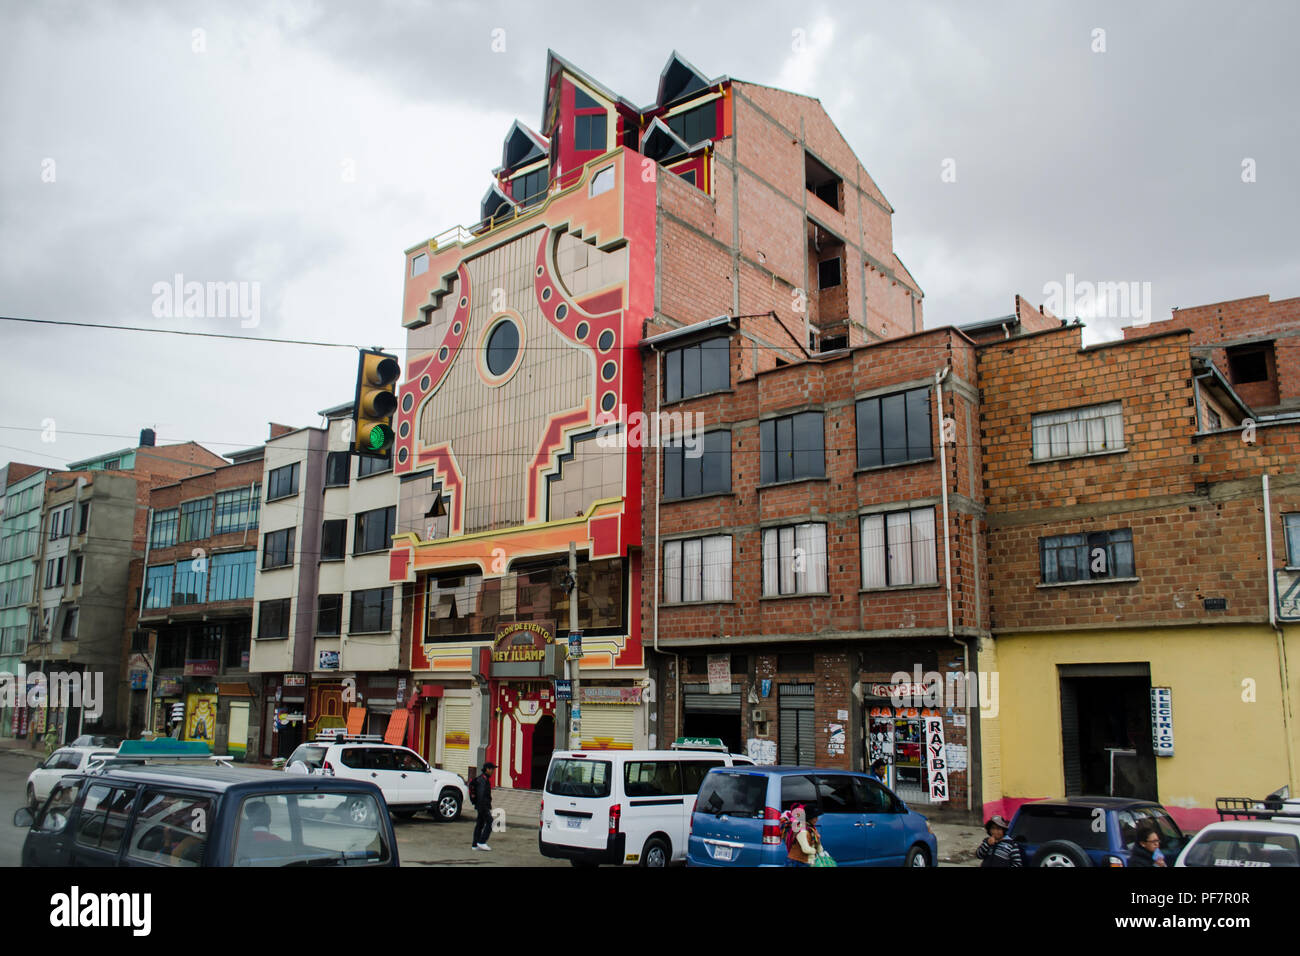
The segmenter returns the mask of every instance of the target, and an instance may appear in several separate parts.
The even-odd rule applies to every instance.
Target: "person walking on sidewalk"
[[[1024,866],[1024,854],[1019,844],[1007,838],[1008,822],[1000,815],[995,815],[985,823],[985,829],[988,836],[977,849],[976,855],[981,861],[981,867],[1002,868],[1018,868]]]
[[[480,772],[470,783],[470,799],[476,810],[477,816],[470,849],[486,851],[491,849],[487,842],[491,831],[492,821],[491,793],[492,789],[489,772],[496,769],[494,762],[488,761],[483,766]]]

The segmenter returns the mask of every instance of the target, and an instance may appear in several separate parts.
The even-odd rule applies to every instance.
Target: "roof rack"
[[[323,743],[385,743],[383,737],[377,734],[361,735],[350,735],[345,732],[333,732],[328,729],[318,732],[314,742]]]
[[[196,741],[182,741],[169,738],[157,738],[153,740],[128,740],[123,742],[116,753],[93,763],[94,771],[100,771],[115,767],[168,764],[213,764],[221,766],[232,766],[233,757],[229,755],[214,755],[207,744]]]
[[[1237,797],[1221,797],[1216,799],[1216,807],[1220,820],[1271,820],[1275,818],[1283,818],[1290,822],[1300,823],[1300,800],[1282,799],[1271,797],[1262,799]]]

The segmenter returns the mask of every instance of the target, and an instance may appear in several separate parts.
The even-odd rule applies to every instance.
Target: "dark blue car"
[[[687,850],[688,866],[783,866],[788,855],[780,831],[779,814],[794,805],[819,806],[821,815],[818,825],[822,846],[840,866],[921,867],[937,865],[937,842],[924,816],[908,809],[899,798],[873,778],[861,773],[785,766],[714,768],[703,781],[693,812]]]
[[[1162,851],[1171,867],[1187,839],[1169,813],[1159,803],[1135,798],[1096,796],[1077,796],[1038,801],[1021,805],[1010,824],[1009,837],[1021,845],[1027,866],[1062,867],[1128,867],[1137,828],[1144,823],[1154,824],[1159,832]]]

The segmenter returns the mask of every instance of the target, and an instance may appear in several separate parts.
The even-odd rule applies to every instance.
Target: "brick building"
[[[642,337],[690,331],[719,315],[736,317],[720,353],[704,367],[698,350],[674,372],[680,399],[773,371],[771,404],[790,388],[777,368],[829,351],[920,331],[922,293],[892,249],[891,207],[815,99],[702,73],[675,53],[663,69],[654,103],[639,108],[553,53],[548,56],[542,123],[537,133],[517,121],[509,130],[476,226],[449,231],[408,250],[403,322],[410,329],[395,467],[403,483],[392,569],[411,603],[411,671],[418,694],[438,704],[427,716],[435,763],[470,769],[492,755],[501,786],[538,787],[551,748],[657,746],[678,729],[663,717],[663,661],[645,656],[657,557],[648,562],[643,502],[651,500],[641,445],[636,439],[644,414],[660,404],[657,378],[643,386]],[[555,639],[569,628],[568,543],[579,555],[575,595],[584,652],[579,666]],[[581,667],[575,736],[556,682]],[[510,657],[519,641],[537,643],[526,667]],[[768,386],[755,385],[741,406],[754,415]],[[771,507],[791,516],[800,507],[786,488],[787,502]],[[444,514],[446,531],[430,528],[428,517]],[[847,657],[833,679],[849,678]],[[727,384],[703,387],[724,372]]]
[[[237,755],[256,754],[263,725],[261,680],[248,669],[262,478],[262,448],[231,455],[234,462],[149,489],[148,531],[141,557],[131,563],[132,602],[126,613],[126,676],[130,689],[129,733],[134,736],[144,730],[173,735],[179,719],[181,738],[205,742],[216,751]]]
[[[1244,398],[1248,383],[1234,383],[1206,358],[1219,352],[1218,334],[1234,342],[1247,333],[1284,342],[1285,330],[1238,323],[1215,307],[1175,311],[1174,322],[1127,332],[1125,339],[1084,349],[1077,324],[978,347],[990,589],[988,601],[992,639],[982,648],[982,666],[1000,674],[999,712],[984,721],[984,810],[1009,813],[1026,798],[1108,792],[1159,799],[1184,824],[1199,826],[1213,819],[1216,795],[1269,792],[1286,782],[1296,787],[1297,632],[1277,618],[1293,606],[1300,552],[1300,487],[1295,476],[1300,418],[1263,418]],[[1179,327],[1185,314],[1216,317],[1192,329]],[[1284,385],[1273,393],[1285,404],[1289,388]]]

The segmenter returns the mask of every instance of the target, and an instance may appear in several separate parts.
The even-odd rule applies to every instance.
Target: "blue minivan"
[[[909,809],[896,795],[867,774],[787,766],[712,769],[703,782],[693,810],[687,853],[688,866],[784,866],[788,854],[780,832],[780,813],[797,804],[820,807],[818,826],[823,847],[840,866],[924,867],[937,865],[937,841],[924,816]]]

